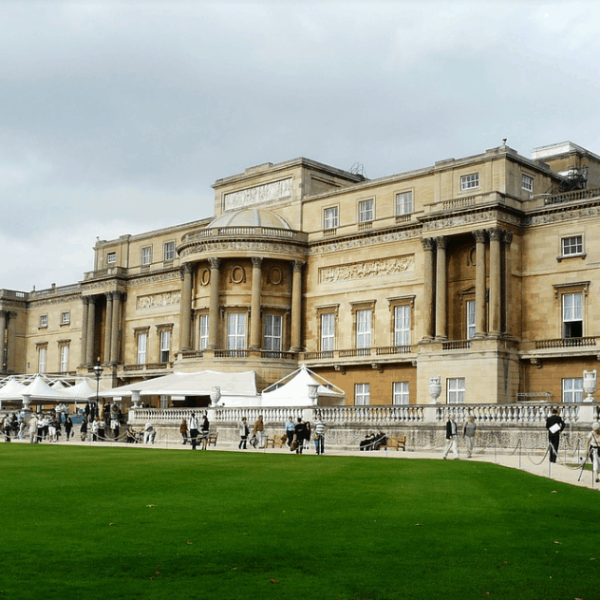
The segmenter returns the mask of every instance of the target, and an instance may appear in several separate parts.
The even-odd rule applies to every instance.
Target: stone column
[[[87,337],[88,323],[89,301],[89,296],[81,296],[82,306],[82,315],[81,338],[80,366],[87,365]]]
[[[447,285],[446,262],[446,253],[447,241],[446,237],[441,236],[436,239],[437,250],[436,273],[436,340],[447,340]]]
[[[218,341],[219,303],[219,284],[221,260],[218,258],[209,258],[210,270],[210,293],[209,316],[209,336],[207,349],[217,349]]]
[[[302,298],[302,270],[305,263],[301,261],[293,261],[292,303],[291,314],[291,352],[299,352],[302,350],[301,337],[301,320]]]
[[[480,230],[473,233],[476,240],[476,298],[475,300],[476,308],[475,338],[483,338],[486,334],[486,270],[485,266],[486,248],[486,238],[485,231]]]
[[[6,336],[7,314],[6,310],[0,310],[0,372],[4,373],[7,371],[7,367],[5,359],[6,348],[6,344],[5,340]]]
[[[426,238],[421,240],[423,246],[424,254],[423,281],[423,306],[424,340],[432,340],[434,336],[433,327],[433,304],[434,298],[433,291],[434,287],[433,270],[434,258],[433,254],[434,246],[434,241],[430,238]]]
[[[119,359],[119,342],[120,318],[121,300],[122,296],[121,292],[113,292],[113,304],[112,315],[111,330],[110,353],[110,363],[114,365],[118,363]]]
[[[261,268],[263,259],[259,257],[252,257],[252,285],[251,308],[251,320],[250,341],[249,350],[259,350],[261,346],[261,318],[260,314],[261,300]]]
[[[181,298],[180,329],[180,350],[191,350],[191,312],[192,290],[192,279],[193,263],[187,263],[183,265],[183,282]]]
[[[501,323],[501,257],[500,244],[503,233],[501,229],[493,229],[489,231],[490,239],[490,325],[489,329],[490,335],[496,337],[500,335]]]
[[[109,292],[105,294],[106,298],[106,310],[104,326],[104,357],[103,361],[106,365],[110,362],[111,350],[112,316],[113,312],[113,292]]]
[[[511,297],[511,273],[510,250],[511,242],[512,244],[513,233],[509,231],[504,231],[503,239],[505,263],[504,266],[505,270],[504,275],[504,299],[502,303],[503,309],[505,312],[504,332],[510,333],[511,328],[510,325],[510,313],[509,300]]]
[[[6,364],[7,372],[14,373],[15,371],[16,343],[16,332],[17,312],[9,311],[7,313],[7,325],[6,358]]]
[[[96,297],[90,295],[89,298],[87,326],[86,347],[86,365],[91,365],[95,364],[94,355],[94,340],[95,318]]]

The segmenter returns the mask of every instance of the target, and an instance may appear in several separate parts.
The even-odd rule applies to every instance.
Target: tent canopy
[[[115,388],[100,393],[99,397],[120,397],[131,396],[134,391],[139,391],[141,396],[203,396],[210,395],[217,386],[222,396],[257,396],[255,372],[251,371],[236,373],[227,373],[208,370],[192,373],[181,372]]]

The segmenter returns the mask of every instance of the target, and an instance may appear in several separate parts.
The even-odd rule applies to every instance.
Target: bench
[[[275,448],[275,446],[282,448],[286,444],[287,436],[283,435],[275,435],[271,438],[267,438],[264,447],[266,448],[270,447]]]
[[[406,436],[388,436],[387,439],[386,444],[379,447],[379,449],[395,449],[397,452],[400,448],[404,451],[406,451]]]
[[[217,442],[218,434],[217,432],[213,433],[209,433],[207,439],[207,446],[208,446],[212,445],[216,447]]]

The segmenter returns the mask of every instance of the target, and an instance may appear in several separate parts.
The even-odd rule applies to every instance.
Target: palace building
[[[176,372],[221,371],[232,373],[254,371],[259,391],[304,365],[345,391],[346,405],[429,404],[429,378],[441,378],[441,403],[498,404],[544,399],[554,402],[575,402],[583,400],[583,370],[596,370],[600,356],[600,157],[575,144],[568,142],[536,148],[528,159],[505,144],[471,157],[442,160],[428,167],[372,180],[304,158],[259,165],[214,182],[214,215],[181,225],[95,243],[93,270],[71,285],[31,292],[0,289],[0,375],[40,373],[85,376],[99,359],[107,385],[114,387]]]

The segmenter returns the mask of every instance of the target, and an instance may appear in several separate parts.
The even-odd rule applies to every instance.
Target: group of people
[[[446,442],[442,456],[446,460],[451,450],[454,457],[459,458],[458,445],[459,434],[458,431],[458,426],[452,415],[449,415],[446,425]],[[468,458],[472,458],[477,427],[474,421],[474,417],[469,416],[464,423],[462,429]]]
[[[82,418],[80,428],[80,435],[82,441],[90,440],[94,442],[110,440],[115,441],[119,441],[121,433],[121,425],[123,420],[123,416],[119,407],[115,403],[111,406],[107,404],[103,405],[101,415],[98,407],[95,402],[88,402],[82,413]]]
[[[185,446],[189,440],[192,450],[196,450],[200,445],[200,449],[207,450],[208,444],[208,439],[210,431],[210,423],[206,413],[203,415],[201,423],[199,421],[195,413],[192,412],[189,419],[189,422],[183,419],[180,425],[180,433],[182,436],[182,442]]]

